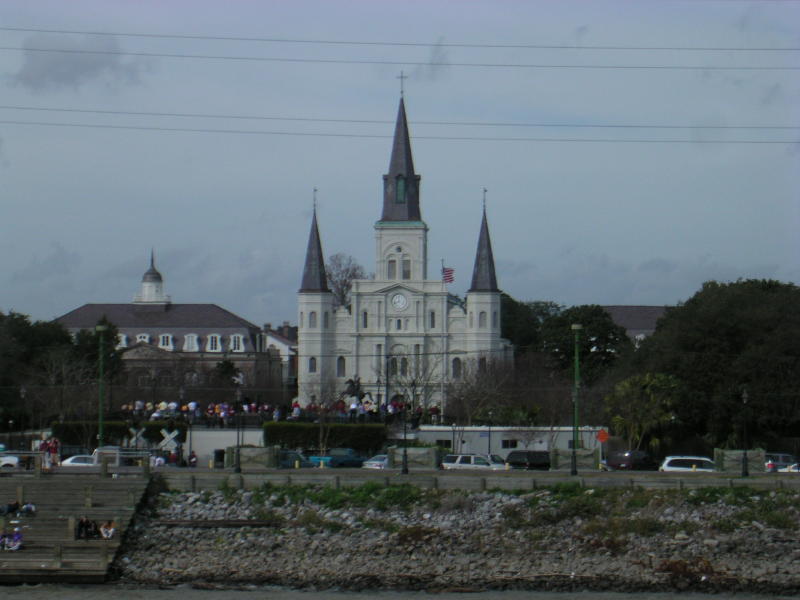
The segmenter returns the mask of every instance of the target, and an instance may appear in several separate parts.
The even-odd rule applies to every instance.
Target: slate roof
[[[171,329],[182,328],[197,330],[208,329],[258,329],[257,326],[215,304],[128,304],[86,304],[56,319],[60,323],[69,329],[92,329],[103,316],[120,329],[143,328]]]
[[[490,237],[485,208],[483,214],[474,266],[471,286],[468,292],[495,292],[499,291],[497,284],[496,274]]]
[[[316,209],[314,209],[308,243],[301,286],[299,292],[330,292],[327,282],[327,279],[317,222]]]
[[[420,176],[415,173],[404,103],[401,97],[399,106],[395,130],[388,174],[384,175],[384,201],[381,221],[421,221],[421,215],[419,201],[419,186]],[[399,175],[404,179],[405,191],[403,202],[397,202],[397,183]]]
[[[609,314],[615,323],[625,328],[629,337],[633,338],[637,335],[650,335],[655,331],[657,322],[665,313],[668,307],[664,306],[634,305],[610,305],[601,307]]]

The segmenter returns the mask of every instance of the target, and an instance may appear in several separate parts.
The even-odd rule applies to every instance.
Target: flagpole
[[[443,298],[443,307],[441,323],[442,335],[442,344],[441,387],[440,394],[441,398],[439,410],[440,418],[444,418],[445,402],[445,382],[447,367],[447,355],[445,346],[446,342],[445,334],[448,320],[447,317],[447,284],[444,275],[445,271],[444,260],[442,257],[441,262],[441,275],[443,284],[446,292]]]

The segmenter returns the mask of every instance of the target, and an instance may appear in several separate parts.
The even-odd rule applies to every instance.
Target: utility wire
[[[0,120],[0,124],[11,125],[25,125],[78,128],[154,131],[167,132],[211,133],[251,135],[262,135],[374,139],[392,139],[391,135],[308,132],[221,129],[168,127],[71,123],[44,122],[9,120]],[[691,144],[798,144],[800,140],[720,140],[686,139],[580,138],[514,137],[440,136],[413,136],[418,140],[461,141],[541,142],[582,143],[642,143]]]
[[[551,69],[647,70],[677,70],[700,71],[710,70],[731,71],[793,71],[800,70],[800,66],[722,66],[708,65],[704,66],[688,65],[609,65],[563,64],[503,63],[464,63],[441,61],[409,61],[362,59],[336,59],[265,57],[222,55],[206,55],[98,50],[43,48],[0,47],[0,50],[9,51],[55,53],[128,56],[155,58],[170,58],[270,62],[333,64],[354,64],[432,67],[436,66],[451,67]]]
[[[0,109],[13,110],[111,115],[223,119],[288,121],[293,122],[349,123],[372,124],[395,124],[390,120],[344,119],[247,115],[230,115],[199,113],[184,113],[108,110],[40,107],[0,105]],[[555,128],[638,128],[667,129],[712,129],[717,130],[736,129],[755,130],[759,129],[780,130],[798,130],[800,126],[754,125],[678,125],[656,124],[623,124],[551,123],[499,122],[441,121],[415,121],[414,125],[461,126]]]
[[[0,27],[0,31],[9,31],[37,33],[149,38],[154,39],[174,39],[274,43],[329,45],[410,47],[474,48],[489,49],[554,49],[559,50],[664,51],[800,51],[800,47],[741,47],[719,46],[630,46],[608,45],[546,44],[490,44],[486,43],[404,42],[312,39],[230,36],[210,36],[204,35],[107,32],[10,27]]]

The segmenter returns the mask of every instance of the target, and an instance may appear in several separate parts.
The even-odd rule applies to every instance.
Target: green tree
[[[542,326],[542,347],[552,360],[555,368],[562,373],[573,370],[575,339],[572,324],[580,324],[582,328],[579,333],[579,351],[581,379],[588,386],[598,381],[612,369],[621,358],[633,350],[633,346],[624,328],[614,323],[609,314],[600,305],[582,305],[569,308],[545,320]]]
[[[625,438],[628,450],[640,450],[643,441],[655,431],[668,426],[674,417],[673,406],[678,393],[680,384],[675,377],[659,373],[646,373],[632,376],[616,384],[612,392],[605,396],[606,416],[612,426],[614,434]],[[653,448],[659,446],[659,439],[651,436],[649,445]]]
[[[117,348],[118,328],[104,316],[98,321],[97,325],[106,327],[106,330],[100,333],[95,328],[80,330],[75,337],[73,347],[76,359],[85,362],[94,373],[99,373],[100,336],[103,335],[104,361],[103,365],[105,380],[112,381],[123,369],[121,353]]]
[[[669,309],[659,323],[654,335],[644,341],[635,357],[634,366],[640,372],[653,371],[671,375],[681,380],[683,391],[675,406],[676,414],[686,432],[705,438],[710,445],[738,444],[743,416],[747,418],[753,443],[766,443],[780,436],[796,435],[800,419],[800,288],[792,284],[769,280],[740,280],[732,283],[708,282],[691,298],[680,306]],[[742,404],[742,392],[747,389],[749,400],[747,407]]]
[[[501,334],[503,338],[507,339],[513,344],[518,355],[527,352],[535,352],[541,350],[541,338],[542,324],[548,319],[558,314],[563,310],[563,306],[551,301],[533,301],[521,302],[516,300],[504,292],[501,296]]]

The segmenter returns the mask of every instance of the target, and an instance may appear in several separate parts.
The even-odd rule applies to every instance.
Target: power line
[[[0,31],[11,31],[37,33],[149,38],[154,39],[173,39],[275,43],[364,46],[415,47],[423,47],[501,49],[554,49],[559,50],[664,51],[800,51],[800,47],[788,47],[784,48],[768,47],[693,46],[636,46],[557,44],[490,44],[486,43],[406,42],[311,39],[257,37],[192,35],[188,34],[163,34],[128,32],[109,32],[7,27],[0,27]]]
[[[223,129],[166,127],[72,123],[65,123],[7,120],[0,120],[0,124],[44,126],[75,128],[130,130],[170,132],[174,132],[286,136],[379,139],[391,139],[392,135],[330,133]],[[682,139],[582,138],[506,137],[448,136],[414,136],[418,140],[459,141],[541,142],[582,143],[653,143],[676,144],[797,144],[800,140],[724,140]]]
[[[800,70],[800,66],[722,66],[708,65],[704,66],[688,65],[607,65],[561,64],[507,63],[464,63],[441,61],[410,61],[359,59],[335,59],[267,57],[221,55],[206,55],[98,50],[43,48],[0,47],[0,50],[10,51],[102,55],[131,56],[151,58],[172,58],[241,61],[330,64],[358,64],[396,66],[443,67],[551,69],[647,70],[677,70],[700,71],[710,70],[733,71],[793,71]]]
[[[381,124],[395,124],[390,120],[346,119],[250,115],[229,115],[202,113],[185,113],[84,109],[0,105],[0,109],[49,112],[60,112],[88,114],[197,118],[250,120],[262,120],[303,122]],[[414,125],[461,126],[505,127],[558,128],[632,128],[671,129],[712,129],[716,130],[737,129],[754,130],[758,129],[781,130],[798,130],[800,126],[754,125],[678,125],[656,124],[623,124],[551,123],[497,122],[441,121],[415,121]]]

